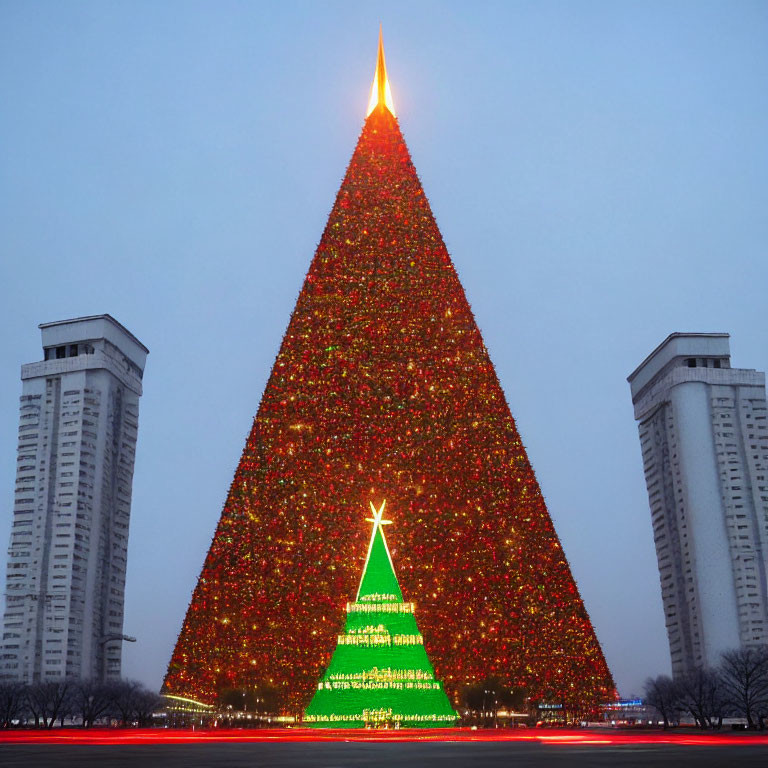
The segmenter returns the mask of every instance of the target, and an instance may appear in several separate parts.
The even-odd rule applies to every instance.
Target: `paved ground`
[[[371,766],[434,768],[511,768],[585,766],[626,768],[630,766],[688,768],[766,768],[768,764],[768,746],[699,746],[638,744],[564,745],[519,742],[399,743],[257,743],[160,744],[143,746],[119,745],[0,744],[0,765],[4,768],[113,768],[251,768],[284,768],[290,766],[321,768],[367,768]]]

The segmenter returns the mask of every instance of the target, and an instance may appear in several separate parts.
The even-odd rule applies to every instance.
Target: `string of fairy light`
[[[212,703],[221,688],[270,684],[282,691],[285,711],[302,710],[328,662],[344,621],[343,604],[353,597],[366,542],[358,511],[369,498],[386,498],[399,524],[391,542],[404,592],[418,602],[420,630],[437,675],[454,701],[462,684],[495,676],[537,698],[561,701],[584,712],[613,693],[613,683],[483,341],[427,201],[395,118],[380,105],[367,119],[289,323],[183,625],[164,683],[166,691]]]

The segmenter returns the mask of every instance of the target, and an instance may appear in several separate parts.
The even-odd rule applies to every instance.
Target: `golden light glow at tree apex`
[[[390,112],[392,116],[396,116],[391,90],[387,74],[383,42],[383,35],[381,27],[380,28],[376,68],[369,101],[366,117],[371,114],[378,104],[383,104]]]

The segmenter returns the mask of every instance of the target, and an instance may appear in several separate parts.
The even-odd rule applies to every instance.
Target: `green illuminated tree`
[[[347,604],[347,621],[330,663],[305,713],[304,722],[314,727],[360,727],[390,725],[424,727],[437,727],[455,724],[456,715],[440,683],[436,679],[415,620],[413,603],[404,602],[382,527],[392,521],[382,520],[385,502],[378,511],[371,503],[373,528],[363,573],[355,602]]]

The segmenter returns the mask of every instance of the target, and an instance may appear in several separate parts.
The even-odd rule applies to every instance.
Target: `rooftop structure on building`
[[[72,677],[102,680],[120,677],[123,639],[123,615],[127,549],[139,405],[147,348],[110,315],[105,314],[41,324],[43,361],[22,365],[16,482],[8,560],[0,678],[32,683]]]
[[[756,370],[731,368],[728,334],[724,333],[672,333],[628,376],[640,438],[657,555],[673,674],[677,677],[698,667],[716,665],[723,650],[740,647],[755,647],[768,642],[768,411],[766,405],[765,374]]]

